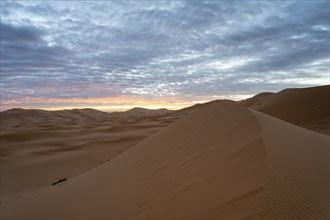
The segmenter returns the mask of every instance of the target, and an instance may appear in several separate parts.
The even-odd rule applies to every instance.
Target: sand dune
[[[16,218],[25,216],[44,218],[48,218],[49,207],[56,213],[55,218],[103,218],[138,218],[142,219],[169,218],[190,218],[201,219],[205,215],[210,218],[229,217],[233,214],[230,210],[240,208],[240,212],[236,212],[237,217],[242,216],[248,217],[256,215],[262,196],[263,177],[265,170],[265,154],[258,124],[252,113],[245,109],[225,103],[212,103],[208,106],[201,108],[115,158],[110,162],[69,181],[60,187],[50,187],[49,192],[34,198],[22,199],[14,204],[20,204],[22,210],[17,216],[13,213]],[[80,207],[81,211],[77,213],[64,209],[66,205]],[[91,207],[90,201],[82,198],[96,198]],[[248,126],[240,126],[244,123]],[[78,195],[73,197],[72,193]],[[39,207],[37,211],[34,207]]]
[[[312,132],[256,111],[254,113],[257,117],[262,129],[267,157],[267,173],[266,182],[264,186],[265,193],[261,207],[261,215],[262,219],[329,219],[329,185],[329,146],[330,140],[328,135],[324,135]]]
[[[329,134],[330,124],[330,85],[325,86],[297,89],[286,89],[278,93],[273,94],[269,93],[262,93],[248,100],[243,101],[241,104],[255,109],[259,111],[302,127],[322,133]]]
[[[111,114],[93,109],[77,109],[67,110],[49,111],[34,109],[21,109],[17,108],[15,109],[11,109],[0,113],[0,118],[1,122],[5,125],[7,121],[17,121],[21,120],[26,121],[30,121],[37,120],[38,123],[40,119],[41,120],[49,120],[53,123],[54,119],[58,120],[63,120],[90,119],[101,119],[108,118]]]
[[[148,109],[137,107],[136,107],[124,112],[112,112],[110,115],[113,117],[118,118],[125,117],[138,117],[153,116],[157,116],[165,114],[171,112],[171,111],[165,108],[157,109]]]
[[[110,114],[91,109],[52,111],[14,109],[5,112],[1,112],[1,131],[0,135],[1,141],[0,152],[1,158],[0,162],[1,166],[1,192],[0,196],[2,202],[21,196],[25,193],[29,193],[37,191],[41,188],[48,186],[62,177],[70,178],[102,164],[113,158],[164,127],[176,120],[177,118],[173,116],[160,116],[152,118],[135,118],[115,120],[111,118]]]
[[[1,176],[7,178],[1,178],[1,219],[8,219],[329,219],[329,137],[327,129],[330,108],[328,103],[329,86],[302,89],[291,89],[276,93],[262,93],[250,99],[239,102],[227,101],[215,101],[160,115],[144,116],[127,116],[116,119],[103,115],[96,119],[92,117],[80,117],[74,120],[58,121],[56,117],[49,121],[42,120],[29,123],[2,128],[1,137]],[[50,184],[66,177],[67,181],[54,185]]]

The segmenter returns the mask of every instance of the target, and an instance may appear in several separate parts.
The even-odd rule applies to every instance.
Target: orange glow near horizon
[[[166,108],[172,110],[178,110],[198,103],[202,103],[218,99],[224,99],[239,100],[251,97],[251,95],[218,96],[204,97],[205,96],[191,97],[181,97],[177,96],[159,97],[126,96],[122,95],[120,96],[116,96],[97,98],[53,98],[49,99],[37,98],[22,98],[18,100],[1,101],[1,111],[7,110],[13,108],[37,109],[50,110],[58,110],[80,108],[92,108],[107,112],[118,111],[124,111],[136,107],[140,107],[152,109]]]

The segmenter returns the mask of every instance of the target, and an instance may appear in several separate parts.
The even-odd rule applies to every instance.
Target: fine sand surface
[[[153,112],[137,109],[124,113],[109,114],[90,109],[52,112],[36,110],[24,110],[16,109],[1,113],[1,219],[329,219],[329,121],[330,109],[329,104],[330,86],[321,86],[312,88],[284,90],[278,93],[262,93],[252,98],[238,102],[223,100],[197,105],[181,110],[172,112],[163,110]],[[51,185],[64,177],[68,180],[55,185]]]
[[[131,147],[145,138],[153,134],[179,118],[182,114],[156,116],[144,118],[137,117],[133,118],[118,117],[114,118],[111,114],[89,109],[78,110],[49,112],[40,110],[30,110],[15,109],[1,113],[1,127],[0,140],[1,144],[0,148],[1,158],[0,162],[1,166],[1,192],[0,197],[2,203],[22,196],[27,193],[37,193],[41,189],[48,186],[62,178],[70,178],[85,172],[110,160]]]

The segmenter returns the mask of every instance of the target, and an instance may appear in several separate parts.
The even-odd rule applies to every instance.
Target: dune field
[[[55,111],[12,109],[0,113],[1,120],[0,147],[0,184],[0,211],[1,219],[218,219],[329,219],[329,165],[330,85],[298,89],[286,89],[276,93],[262,93],[243,101],[217,100],[175,111],[170,111],[165,109],[151,110],[135,108],[126,112],[107,113],[92,109],[79,109]]]

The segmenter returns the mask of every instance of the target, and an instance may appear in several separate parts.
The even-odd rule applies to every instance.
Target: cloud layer
[[[297,87],[329,84],[329,1],[173,1],[98,1],[94,2],[64,1],[1,1],[1,108],[39,105],[32,100],[63,100],[78,99],[107,98],[125,96],[154,98],[179,97],[183,102],[217,97],[249,95],[264,91],[277,91],[286,87]]]

